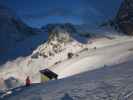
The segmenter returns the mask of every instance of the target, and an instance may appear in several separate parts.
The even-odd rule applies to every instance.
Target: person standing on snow
[[[26,87],[27,87],[31,85],[31,81],[29,76],[28,75],[25,81],[26,81],[25,85],[26,83]]]

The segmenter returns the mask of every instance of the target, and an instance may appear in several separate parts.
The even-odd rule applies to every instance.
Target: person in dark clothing
[[[31,85],[31,81],[29,76],[28,75],[25,81],[26,81],[25,85],[26,83],[26,87],[27,87]]]

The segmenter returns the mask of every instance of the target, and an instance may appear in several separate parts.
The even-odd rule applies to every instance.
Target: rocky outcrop
[[[116,21],[120,30],[121,30],[128,35],[133,35],[133,0],[124,0],[121,5],[120,8],[116,17]]]
[[[74,35],[76,31],[73,25],[68,23],[63,23],[65,24],[49,24],[42,28],[46,30],[47,28],[48,36],[48,40],[45,44],[40,46],[39,51],[41,52],[37,53],[38,56],[38,54],[43,56],[46,57],[54,55],[56,53],[57,53],[61,52],[65,45],[67,43],[71,42],[73,39],[73,33]]]
[[[76,31],[73,25],[69,23],[64,23],[66,24],[49,24],[46,26],[49,34],[49,40],[48,38],[49,41],[54,40],[62,42],[65,42],[70,41],[72,36],[71,35],[76,32]]]

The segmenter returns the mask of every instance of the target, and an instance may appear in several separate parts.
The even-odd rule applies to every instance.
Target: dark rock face
[[[35,34],[32,28],[31,28],[24,23],[17,17],[16,16],[11,10],[7,8],[0,5],[0,53],[2,53],[8,51],[8,49],[9,49],[15,46],[17,43],[22,41],[30,36],[33,36],[31,35]]]
[[[124,0],[122,3],[117,15],[116,20],[117,23],[120,30],[121,30],[128,35],[133,35],[133,0]]]

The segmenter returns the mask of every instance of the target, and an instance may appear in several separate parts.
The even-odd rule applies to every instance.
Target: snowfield
[[[133,56],[132,56],[130,61],[113,66],[101,68],[96,70],[90,71],[71,77],[55,81],[51,81],[45,84],[34,84],[30,87],[26,88],[27,87],[20,87],[17,89],[11,90],[12,94],[10,95],[5,96],[2,100],[47,100],[132,100],[133,96],[133,66],[132,68],[133,62]]]

